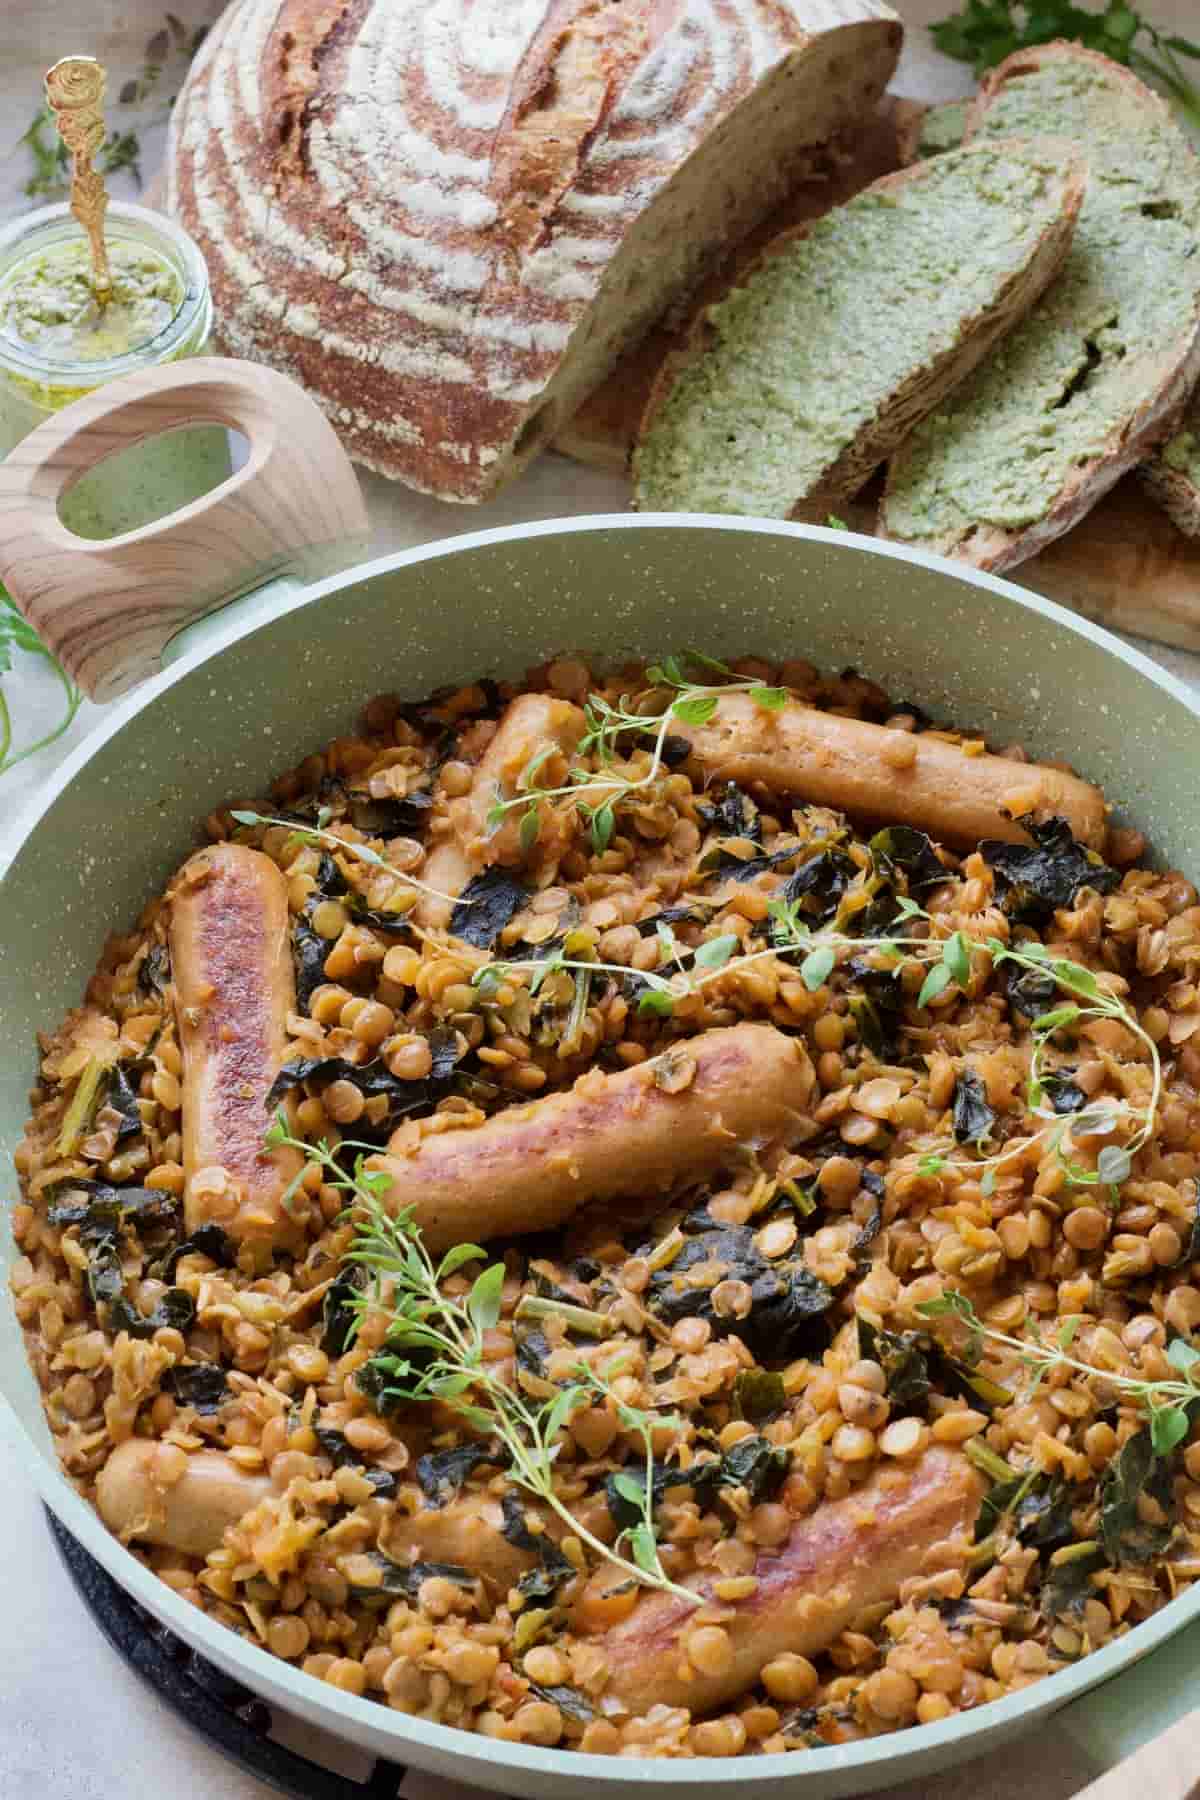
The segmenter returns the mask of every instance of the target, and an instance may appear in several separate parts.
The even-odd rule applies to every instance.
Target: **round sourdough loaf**
[[[166,204],[199,242],[210,268],[220,348],[293,374],[322,403],[355,459],[444,499],[479,502],[521,468],[659,315],[694,286],[709,263],[775,206],[821,144],[856,125],[879,98],[897,59],[902,27],[882,0],[234,0],[203,46],[172,115]]]

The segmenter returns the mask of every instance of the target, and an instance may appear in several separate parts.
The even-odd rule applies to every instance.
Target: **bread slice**
[[[689,510],[822,519],[860,488],[924,413],[937,404],[1031,305],[1064,261],[1082,198],[1084,169],[1056,144],[996,143],[955,152],[883,178],[810,226],[773,245],[746,283],[701,316],[689,348],[663,370],[634,459],[635,505],[642,510]]]
[[[579,461],[625,475],[652,390],[666,359],[686,346],[696,313],[724,297],[760,259],[766,246],[781,235],[824,215],[900,165],[897,149],[897,119],[902,103],[887,95],[878,108],[856,121],[853,130],[813,158],[813,167],[793,187],[781,204],[754,231],[736,243],[685,306],[674,309],[622,358],[612,372],[556,434],[553,447]]]
[[[896,106],[898,150],[901,165],[907,166],[962,145],[971,99],[961,99],[930,104],[909,100],[898,101]]]
[[[1171,432],[1200,373],[1200,164],[1165,104],[1125,68],[1074,44],[1054,44],[1011,56],[988,77],[968,120],[968,143],[1055,130],[1087,155],[1090,179],[1073,246],[1062,274],[1029,318],[938,411],[925,419],[890,465],[880,523],[881,534],[991,570],[1004,570],[1032,556],[1082,517],[1111,486]]]
[[[1190,537],[1200,537],[1200,399],[1193,398],[1178,431],[1158,452],[1141,465],[1139,476],[1144,488],[1168,515],[1181,532]]]

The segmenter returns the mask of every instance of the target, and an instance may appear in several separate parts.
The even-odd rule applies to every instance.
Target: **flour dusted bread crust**
[[[660,314],[695,285],[715,256],[742,237],[799,178],[811,154],[875,105],[896,63],[902,27],[882,0],[350,0],[237,0],[207,39],[172,114],[167,205],[198,241],[210,268],[221,348],[295,375],[325,408],[355,458],[447,500],[480,501],[527,462]]]

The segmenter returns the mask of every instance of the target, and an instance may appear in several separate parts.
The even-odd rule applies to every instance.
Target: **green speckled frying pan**
[[[78,1002],[108,932],[128,923],[197,840],[198,821],[219,802],[260,791],[266,777],[351,725],[364,698],[388,689],[412,698],[476,674],[515,675],[552,652],[576,650],[602,663],[694,645],[722,657],[749,651],[856,669],[932,712],[1044,758],[1066,757],[1150,834],[1158,858],[1200,871],[1199,712],[1181,685],[1101,630],[1008,583],[848,533],[752,520],[616,515],[489,531],[348,568],[306,587],[255,591],[174,646],[175,660],[119,703],[10,832],[0,854],[0,1021],[6,1052],[0,1074],[0,1195],[17,1196],[10,1154],[21,1135],[35,1063],[34,1033]],[[146,669],[177,626],[284,569],[330,567],[365,527],[352,473],[324,419],[289,382],[248,365],[196,361],[125,382],[56,416],[0,467],[0,575],[80,675],[105,694]],[[715,1788],[803,1792],[807,1800],[863,1793],[978,1755],[1075,1701],[1060,1723],[1112,1754],[1169,1721],[1200,1648],[1200,1626],[1081,1713],[1079,1698],[1200,1618],[1200,1584],[1118,1642],[1029,1690],[939,1724],[865,1742],[782,1757],[643,1763],[499,1743],[401,1715],[313,1680],[207,1620],[150,1575],[108,1533],[59,1473],[4,1282],[0,1305],[0,1425],[18,1444],[31,1480],[70,1529],[140,1602],[192,1645],[267,1699],[380,1755],[519,1796],[664,1790],[698,1799]],[[57,526],[54,497],[73,471],[160,429],[192,421],[237,425],[252,444],[248,465],[206,499],[130,538],[85,547]],[[0,1232],[0,1275],[12,1249]]]

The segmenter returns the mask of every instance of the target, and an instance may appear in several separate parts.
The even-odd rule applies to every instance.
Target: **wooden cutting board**
[[[1075,529],[1010,574],[1010,578],[1105,625],[1200,652],[1200,540],[1186,539],[1142,490],[1135,476],[1127,478]],[[729,289],[770,239],[783,230],[812,220],[899,165],[897,138],[912,104],[889,97],[851,153],[796,189],[778,212],[729,257],[701,291],[697,305],[711,304]],[[556,448],[580,462],[624,473],[639,421],[654,380],[666,355],[678,346],[686,330],[686,319],[659,329],[623,361],[556,438]],[[866,504],[844,509],[846,523],[861,531],[874,531],[874,508]]]

